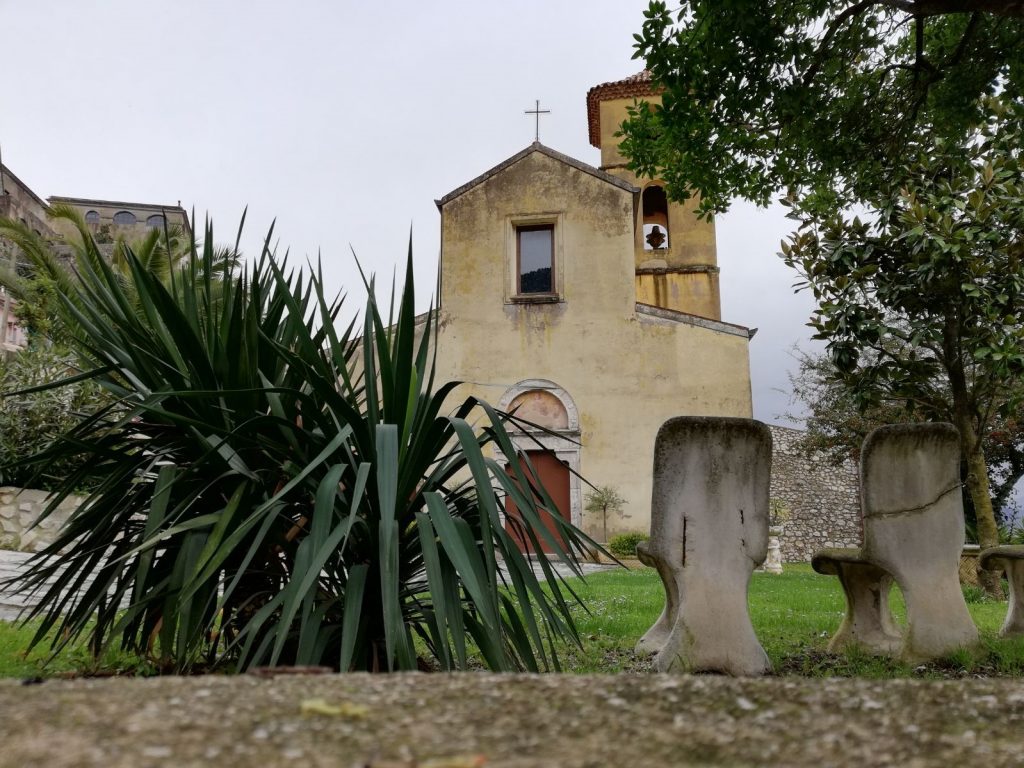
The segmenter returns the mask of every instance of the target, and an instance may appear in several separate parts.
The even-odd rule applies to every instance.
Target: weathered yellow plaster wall
[[[627,501],[624,519],[609,520],[609,532],[649,528],[653,449],[656,432],[665,419],[678,415],[750,416],[752,412],[746,336],[720,332],[636,313],[633,193],[536,151],[442,206],[442,261],[438,377],[469,382],[456,392],[453,403],[472,393],[496,404],[513,385],[530,378],[550,379],[570,394],[580,414],[580,471],[592,484],[614,486]],[[559,302],[545,304],[512,304],[515,256],[514,223],[548,217],[555,222]],[[599,521],[584,514],[583,527],[599,535]]]
[[[698,218],[695,211],[700,198],[695,196],[682,203],[670,202],[668,208],[669,246],[664,250],[652,251],[644,249],[642,220],[638,217],[635,233],[635,263],[638,271],[636,288],[640,301],[662,307],[715,319],[721,319],[721,306],[716,267],[717,263],[715,222]],[[639,178],[626,167],[626,160],[619,151],[619,140],[615,135],[623,121],[628,118],[628,109],[640,100],[631,97],[604,100],[599,103],[601,155],[602,169],[642,188],[661,181]],[[643,98],[650,104],[660,103],[660,96],[654,95]],[[643,273],[660,268],[658,276]],[[693,271],[695,267],[705,267],[704,271]]]
[[[717,270],[688,272],[690,271],[670,272],[664,268],[637,269],[636,280],[637,301],[654,306],[681,311],[712,319],[720,319],[720,296]]]

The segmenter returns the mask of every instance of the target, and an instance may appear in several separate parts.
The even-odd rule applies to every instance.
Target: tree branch
[[[929,16],[959,13],[982,13],[1009,18],[1024,18],[1024,0],[912,0],[908,3],[900,3],[901,6],[910,6],[910,12],[917,16]]]
[[[861,0],[853,5],[848,7],[838,14],[829,25],[815,52],[812,63],[805,73],[802,79],[802,85],[806,87],[811,83],[824,62],[833,38],[843,24],[849,19],[862,13],[871,7],[877,5],[890,5],[891,3],[884,0]]]
[[[967,26],[953,53],[950,57],[944,64],[942,68],[947,69],[959,63],[965,52],[968,44],[979,24],[981,14],[976,12],[972,14]]]

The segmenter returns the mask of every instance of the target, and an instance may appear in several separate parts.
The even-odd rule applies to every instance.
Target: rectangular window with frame
[[[549,224],[516,226],[517,267],[517,291],[518,295],[541,294],[555,294],[554,269],[554,224]]]

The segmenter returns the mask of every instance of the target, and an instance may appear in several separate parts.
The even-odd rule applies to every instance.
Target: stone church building
[[[626,500],[623,513],[607,520],[608,533],[649,528],[653,447],[659,425],[676,415],[752,416],[748,347],[753,331],[722,320],[714,223],[696,218],[694,199],[682,205],[668,200],[661,182],[638,178],[627,169],[614,134],[638,98],[653,102],[659,98],[646,74],[597,86],[586,96],[590,143],[601,152],[598,168],[536,142],[438,200],[441,222],[440,288],[437,372],[440,379],[461,379],[460,400],[471,393],[546,428],[515,433],[516,444],[529,452],[561,513],[596,537],[603,538],[600,516],[584,512],[588,489],[575,472],[596,486],[611,486]],[[554,451],[554,457],[535,450],[539,445]]]

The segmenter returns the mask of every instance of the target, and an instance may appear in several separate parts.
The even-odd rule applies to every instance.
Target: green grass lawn
[[[47,643],[37,646],[29,655],[25,652],[35,632],[35,626],[22,627],[13,623],[0,621],[0,677],[18,677],[25,678],[67,676],[134,674],[146,671],[147,664],[137,657],[117,651],[109,651],[98,660],[94,659],[83,641],[65,649],[47,663],[51,655]]]
[[[817,676],[832,675],[877,677],[1005,675],[1024,676],[1024,638],[1003,641],[995,636],[1006,612],[1006,602],[969,601],[968,607],[983,636],[983,647],[974,653],[958,653],[951,658],[916,666],[854,653],[835,656],[825,651],[829,638],[838,627],[844,612],[844,599],[837,579],[816,574],[805,565],[787,565],[783,575],[754,574],[749,603],[755,629],[778,674]],[[631,571],[619,570],[591,574],[584,582],[570,580],[590,611],[576,609],[575,615],[583,642],[583,649],[565,648],[560,655],[565,671],[581,673],[643,672],[650,669],[650,660],[634,657],[633,646],[659,615],[664,602],[662,586],[654,570],[643,568]],[[33,630],[0,622],[0,676],[28,677],[77,674],[113,674],[151,671],[145,663],[129,655],[110,652],[97,664],[81,644],[65,651],[44,667],[47,651],[39,648],[26,658],[24,654]],[[899,622],[904,620],[904,606],[898,590],[894,590],[890,601]]]
[[[815,574],[807,564],[787,565],[783,575],[754,573],[749,598],[751,618],[758,636],[779,674],[824,675],[851,675],[875,677],[909,676],[1024,675],[1024,638],[1004,640],[995,637],[1006,613],[1006,602],[969,602],[968,607],[983,636],[983,648],[973,654],[964,653],[925,665],[909,665],[854,653],[837,656],[824,652],[829,639],[839,626],[845,611],[845,602],[838,579]],[[583,640],[583,651],[570,649],[563,660],[567,669],[576,672],[642,671],[649,668],[649,661],[636,658],[631,651],[636,641],[656,620],[664,604],[663,589],[654,570],[643,568],[638,570],[601,572],[572,583],[589,608],[590,614],[578,609],[576,617]],[[905,622],[905,611],[900,592],[894,588],[890,601],[898,621]]]

